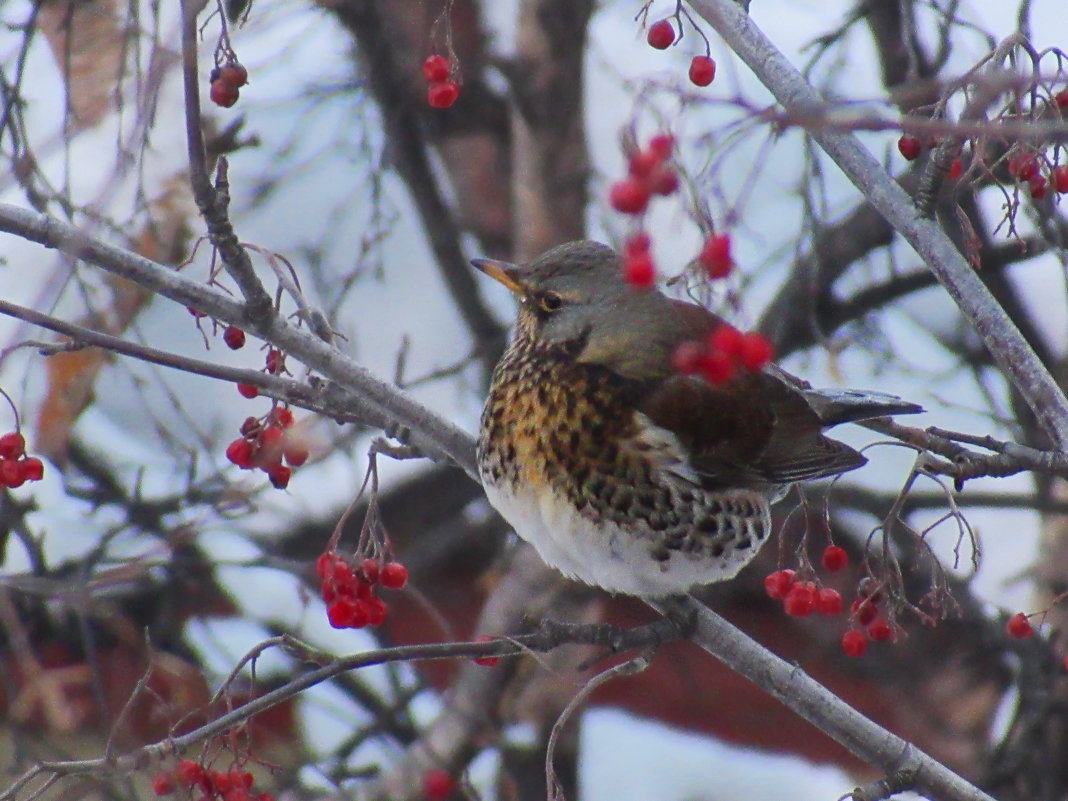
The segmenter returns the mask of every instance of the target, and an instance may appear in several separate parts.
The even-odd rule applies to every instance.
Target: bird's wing
[[[654,425],[670,432],[686,452],[686,460],[706,488],[745,487],[787,483],[833,475],[853,469],[865,463],[865,458],[851,447],[822,435],[821,421],[797,391],[766,374],[743,374],[724,384],[714,385],[692,377],[674,376],[661,381],[651,388],[639,410]]]

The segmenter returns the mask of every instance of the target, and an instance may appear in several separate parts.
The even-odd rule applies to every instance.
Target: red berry
[[[878,613],[877,607],[872,601],[865,599],[857,599],[851,605],[851,613],[855,618],[858,624],[863,625],[867,625],[872,622]]]
[[[651,248],[651,240],[648,234],[643,231],[639,231],[634,234],[625,240],[623,250],[625,255],[647,254]]]
[[[152,780],[152,789],[154,794],[158,796],[169,795],[175,791],[176,787],[173,775],[169,773],[157,773]]]
[[[292,468],[279,464],[273,464],[267,471],[268,477],[272,486],[278,489],[284,489],[287,487],[292,475]]]
[[[245,344],[246,340],[245,332],[240,328],[236,326],[230,325],[225,330],[223,336],[224,342],[230,349],[235,350],[242,348]]]
[[[822,563],[825,569],[830,572],[836,572],[846,567],[849,561],[848,554],[843,548],[833,545],[828,545],[824,551],[822,557]]]
[[[1055,104],[1061,109],[1068,109],[1068,89],[1064,89],[1056,93],[1053,97]]]
[[[404,587],[408,579],[408,571],[406,567],[399,562],[390,562],[382,566],[380,574],[380,580],[383,586],[390,589],[400,589]]]
[[[722,352],[713,351],[706,354],[702,361],[701,372],[705,379],[713,385],[722,384],[730,381],[736,373],[736,368],[734,360]]]
[[[456,82],[449,80],[431,83],[428,88],[428,103],[431,107],[441,109],[447,109],[454,105],[460,94],[460,87]]]
[[[0,436],[0,458],[5,459],[17,459],[23,456],[25,452],[25,438],[18,432],[10,432]]]
[[[256,417],[248,416],[243,422],[239,430],[242,436],[247,437],[258,434],[261,428],[261,423]]]
[[[494,656],[484,656],[474,658],[475,663],[481,666],[490,667],[496,666],[499,662],[500,657]],[[496,639],[488,635],[484,635],[477,638],[476,642],[489,642]]]
[[[840,594],[834,589],[825,587],[819,590],[817,600],[817,609],[820,614],[826,616],[836,616],[842,613],[843,609],[843,601]]]
[[[700,342],[688,341],[680,344],[672,354],[672,366],[675,371],[684,375],[693,375],[700,372],[707,351]]]
[[[726,278],[733,269],[733,261],[731,255],[731,239],[729,234],[713,234],[706,240],[698,257],[699,262],[707,272],[710,278],[715,279]]]
[[[208,316],[204,313],[191,306],[187,306],[186,308],[189,313],[195,318],[200,319]]]
[[[174,773],[175,777],[181,784],[189,786],[195,784],[203,778],[204,774],[203,769],[199,763],[189,760],[183,760],[177,763]]]
[[[1045,177],[1039,175],[1035,175],[1028,181],[1031,198],[1035,200],[1041,200],[1046,197],[1048,189],[1048,183]]]
[[[452,776],[445,770],[436,769],[427,772],[423,778],[423,790],[426,801],[444,801],[453,795],[456,789],[456,783]]]
[[[1023,612],[1018,612],[1008,619],[1006,626],[1006,630],[1009,635],[1016,639],[1030,638],[1034,633],[1033,628],[1027,616]]]
[[[795,582],[791,587],[784,601],[784,611],[791,616],[803,617],[811,615],[816,609],[818,600],[818,592],[813,582]]]
[[[668,196],[677,191],[679,186],[679,180],[677,175],[674,170],[666,166],[661,166],[653,171],[647,179],[650,192],[655,195]]]
[[[24,483],[26,479],[23,473],[21,462],[11,459],[2,459],[0,462],[0,484],[12,489],[20,487]]]
[[[359,570],[369,584],[373,584],[378,583],[380,576],[380,571],[381,565],[377,560],[370,558],[366,558],[360,563]]]
[[[893,636],[893,628],[886,619],[878,618],[868,626],[867,633],[871,640],[878,642],[882,642],[889,641]]]
[[[725,323],[711,333],[707,340],[708,346],[711,351],[721,353],[733,361],[739,358],[744,348],[745,336],[736,328]]]
[[[277,406],[273,409],[270,415],[270,421],[274,424],[283,429],[288,429],[294,424],[294,416],[292,410],[286,407]]]
[[[350,623],[354,618],[356,607],[355,601],[345,598],[341,598],[331,603],[327,608],[327,615],[330,625],[334,628],[340,629],[350,627]]]
[[[438,83],[446,81],[449,78],[451,70],[450,62],[444,57],[440,55],[429,55],[423,63],[422,70],[424,78],[430,83]]]
[[[673,26],[669,20],[665,19],[656,22],[648,28],[647,37],[647,41],[649,45],[656,49],[664,50],[670,46],[675,40],[675,31]]]
[[[233,783],[231,775],[227,772],[219,771],[211,771],[210,775],[213,787],[217,793],[225,795],[233,788]]]
[[[703,87],[710,85],[714,80],[716,72],[716,64],[714,60],[707,56],[699,55],[693,57],[689,69],[689,78],[692,83],[698,86]]]
[[[248,73],[246,68],[238,62],[233,62],[220,68],[217,80],[227,83],[236,88],[248,84]]]
[[[21,463],[21,469],[23,477],[28,481],[40,481],[43,477],[43,463],[38,457],[27,457]]]
[[[372,596],[364,602],[368,617],[368,625],[375,627],[382,625],[386,618],[388,613],[388,608],[385,602],[380,598],[376,596]]]
[[[634,177],[629,177],[612,185],[609,194],[610,205],[617,211],[627,214],[639,214],[645,211],[649,198],[649,190],[643,182]]]
[[[211,82],[210,93],[210,98],[212,102],[221,107],[228,108],[236,104],[239,98],[239,91],[237,87],[221,79],[217,79]]]
[[[1054,188],[1056,192],[1061,194],[1068,193],[1068,165],[1059,165],[1053,169],[1051,175]]]
[[[902,135],[898,141],[897,146],[902,156],[907,160],[911,161],[917,159],[922,150],[922,144],[918,138],[910,135]]]
[[[858,658],[865,654],[867,647],[867,638],[863,633],[857,630],[849,630],[844,633],[842,637],[841,644],[843,652],[849,657]]]
[[[271,347],[267,352],[265,359],[265,365],[267,372],[274,375],[278,375],[285,371],[285,355],[283,351]]]
[[[769,574],[764,578],[764,587],[766,592],[769,597],[776,600],[783,600],[787,595],[794,582],[795,571],[787,569],[782,569]]]
[[[670,159],[673,153],[675,141],[673,136],[669,133],[664,132],[653,136],[649,141],[648,150],[656,156],[662,161]]]
[[[256,398],[259,394],[258,388],[254,385],[246,383],[238,383],[237,386],[238,392],[244,397],[248,399]]]
[[[258,440],[258,448],[257,461],[261,464],[273,464],[280,461],[282,454],[283,442],[285,435],[281,429],[275,426],[269,426],[260,433]]]
[[[235,465],[243,469],[248,469],[252,467],[253,444],[248,440],[244,438],[239,438],[230,443],[225,452],[227,459]]]
[[[309,450],[303,442],[295,442],[287,440],[283,447],[283,452],[284,458],[287,464],[295,468],[304,465],[309,457]]]
[[[664,159],[651,149],[648,149],[631,155],[628,160],[628,172],[630,176],[644,179],[649,177],[657,168],[661,167]]]
[[[1039,165],[1037,157],[1032,153],[1025,153],[1016,158],[1015,177],[1022,182],[1029,182],[1038,175]],[[1012,160],[1010,160],[1010,174],[1012,171]]]
[[[738,357],[741,364],[748,370],[756,372],[760,370],[772,360],[773,350],[771,343],[762,335],[754,331],[745,335],[742,343],[742,347]]]
[[[624,261],[623,267],[625,280],[632,286],[642,289],[647,289],[653,286],[656,274],[655,265],[651,257],[647,253],[627,256]]]
[[[326,551],[317,558],[315,565],[315,570],[318,577],[324,581],[329,579],[332,576],[333,564],[341,558],[333,551]]]
[[[947,176],[949,180],[954,180],[960,177],[963,171],[961,159],[954,159],[951,163]]]

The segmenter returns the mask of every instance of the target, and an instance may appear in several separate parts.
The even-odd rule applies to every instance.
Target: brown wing
[[[677,376],[663,380],[649,392],[640,409],[654,424],[673,432],[689,455],[689,462],[707,488],[755,486],[786,483],[838,474],[861,466],[867,460],[852,448],[823,435],[821,422],[800,393],[772,376],[764,374],[747,374],[723,385],[713,386],[699,379]]]

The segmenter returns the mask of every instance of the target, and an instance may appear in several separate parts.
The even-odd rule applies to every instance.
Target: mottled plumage
[[[474,265],[512,289],[520,303],[514,339],[495,371],[478,441],[478,463],[488,498],[524,539],[532,543],[545,561],[570,577],[613,591],[653,598],[730,578],[755,555],[770,533],[770,505],[791,482],[830,476],[858,467],[867,461],[851,447],[822,435],[825,426],[879,415],[920,411],[919,407],[889,395],[850,391],[819,391],[773,367],[716,386],[672,371],[671,356],[680,343],[704,337],[724,322],[704,308],[626,285],[614,250],[595,242],[579,241],[556,247],[525,266],[478,259]]]

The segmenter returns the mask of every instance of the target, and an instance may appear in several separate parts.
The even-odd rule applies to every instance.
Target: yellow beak
[[[525,292],[525,288],[518,278],[519,268],[513,264],[491,259],[472,259],[471,264],[484,273],[502,284],[514,293],[519,294]]]

